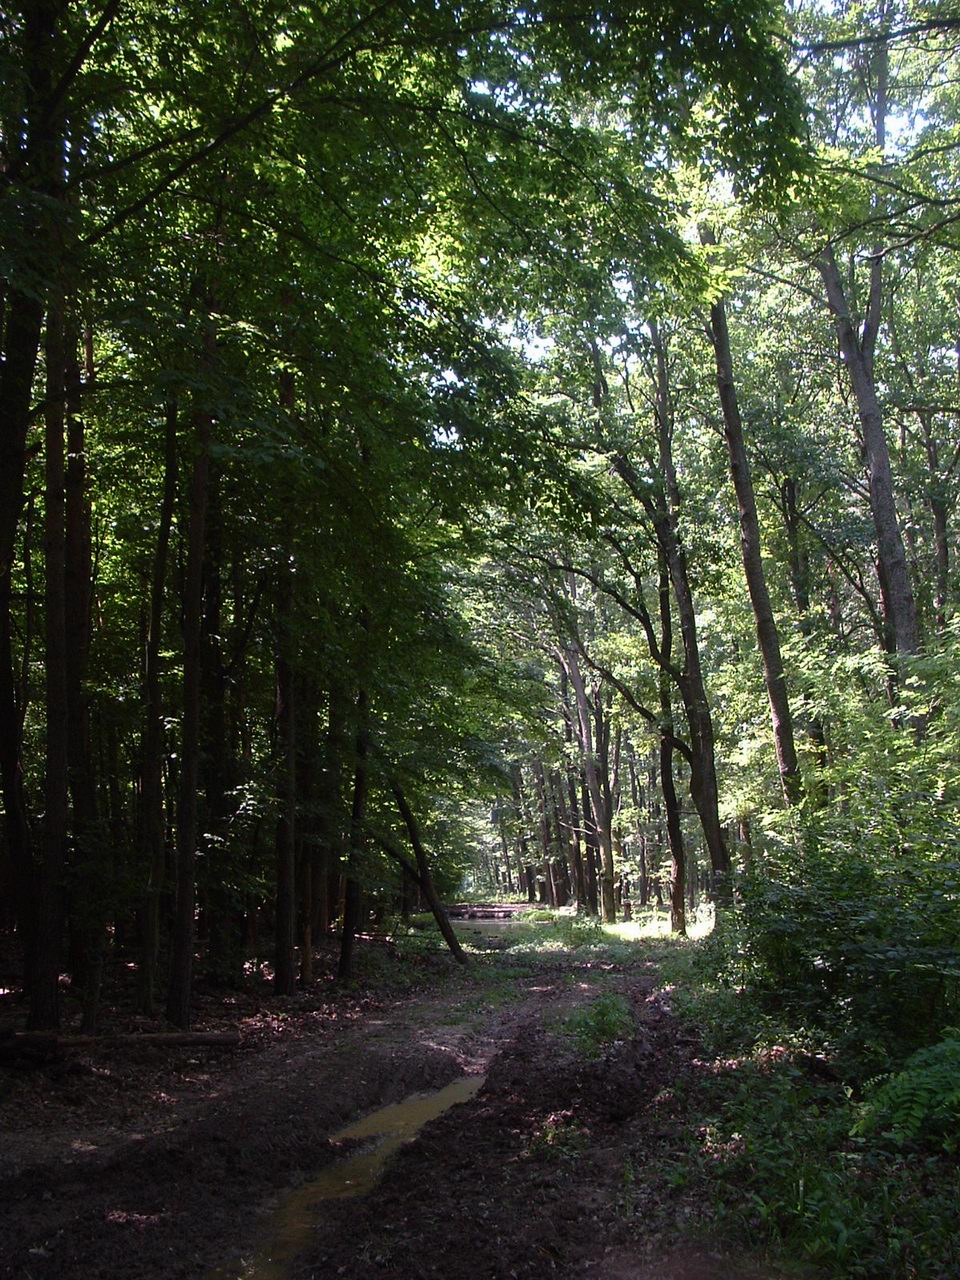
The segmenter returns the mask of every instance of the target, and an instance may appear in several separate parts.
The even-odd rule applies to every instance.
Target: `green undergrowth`
[[[565,1020],[562,1030],[574,1039],[581,1054],[592,1061],[599,1058],[604,1050],[617,1041],[627,1039],[634,1031],[634,1021],[629,1002],[621,996],[614,993],[604,993],[591,1000]]]
[[[702,1043],[686,1093],[685,1136],[668,1159],[664,1175],[673,1186],[687,1188],[708,1205],[712,1226],[724,1236],[808,1262],[830,1280],[939,1280],[960,1274],[960,1177],[956,1157],[960,1120],[960,1035],[952,1030],[938,1043],[910,1054],[873,1079],[863,1077],[865,1055],[841,1050],[814,1018],[805,1024],[747,990],[717,979],[716,950],[677,944],[664,950],[659,963],[678,1018],[696,1028]]]
[[[566,1162],[575,1161],[589,1145],[589,1131],[578,1124],[570,1112],[549,1114],[532,1133],[523,1158],[554,1162]]]
[[[402,965],[445,971],[464,993],[451,1018],[481,1024],[488,1016],[529,994],[529,983],[553,972],[558,980],[584,988],[583,1004],[557,1028],[574,1039],[580,1052],[593,1059],[633,1029],[628,1003],[604,988],[609,973],[655,961],[676,1017],[699,1036],[695,1060],[670,1091],[676,1111],[661,1149],[638,1152],[634,1168],[626,1171],[621,1199],[624,1217],[641,1216],[649,1227],[649,1187],[659,1183],[693,1206],[710,1235],[770,1254],[834,1280],[951,1280],[960,1274],[960,1031],[941,1027],[930,1044],[894,1037],[901,1024],[872,1017],[871,999],[889,1001],[889,993],[863,980],[848,1001],[843,990],[832,1000],[810,998],[811,983],[820,983],[823,970],[814,962],[809,983],[798,992],[757,979],[756,945],[745,947],[737,918],[698,942],[665,937],[664,914],[650,911],[628,925],[605,926],[588,918],[536,908],[505,929],[462,937],[472,962],[466,971],[450,963],[432,920],[396,933],[396,956]],[[569,1154],[569,1134],[548,1130],[538,1139],[537,1154]],[[765,924],[764,945],[774,946],[777,931]],[[692,933],[704,935],[712,921],[695,921]]]
[[[400,966],[408,965],[411,972],[445,972],[444,982],[461,985],[462,993],[447,1021],[481,1026],[485,1018],[529,996],[530,983],[547,975],[568,985],[600,991],[610,972],[646,963],[658,953],[659,930],[653,916],[628,926],[605,926],[592,918],[537,907],[503,928],[478,933],[467,929],[460,930],[461,942],[471,962],[466,969],[452,963],[445,944],[431,917],[414,918],[407,924],[394,926],[394,951]],[[621,1036],[623,1018],[602,993],[599,1000],[591,993],[582,1024],[560,1027],[561,1033],[573,1036],[585,1054]]]

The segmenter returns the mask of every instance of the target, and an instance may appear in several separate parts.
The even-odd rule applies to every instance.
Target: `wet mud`
[[[444,964],[414,996],[279,1019],[272,1035],[227,1059],[183,1058],[178,1075],[114,1070],[134,1090],[107,1124],[82,1102],[66,1133],[40,1108],[33,1117],[0,1100],[12,1141],[0,1153],[0,1276],[28,1280],[182,1280],[302,1280],[332,1277],[397,1280],[543,1280],[548,1277],[648,1280],[651,1265],[684,1242],[694,1210],[656,1172],[658,1158],[684,1137],[680,1084],[695,1058],[693,1038],[679,1030],[657,986],[655,968],[640,947],[633,963],[612,965],[581,957],[496,955],[494,977]],[[590,1058],[569,1032],[569,1015],[602,992],[618,995],[633,1012],[633,1028]],[[753,1280],[761,1273],[738,1270],[726,1260],[715,1278]],[[702,1268],[663,1272],[670,1277],[713,1280]],[[86,1098],[107,1097],[100,1079]],[[398,1111],[390,1105],[424,1092]]]

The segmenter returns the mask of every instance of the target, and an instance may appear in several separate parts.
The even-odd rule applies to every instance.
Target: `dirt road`
[[[386,1000],[346,999],[299,1003],[253,1019],[240,1052],[226,1057],[181,1050],[157,1058],[157,1050],[86,1058],[8,1080],[0,1111],[4,1134],[0,1160],[0,1275],[20,1280],[209,1277],[368,1277],[464,1280],[589,1276],[604,1280],[646,1275],[643,1258],[681,1247],[656,1275],[695,1278],[755,1276],[688,1246],[694,1209],[658,1172],[662,1157],[683,1131],[682,1081],[694,1058],[694,1042],[672,1019],[649,954],[638,946],[628,961],[612,962],[594,949],[480,956],[467,974],[435,957],[424,990]],[[393,1157],[375,1190],[360,1198],[321,1201],[291,1239],[284,1211],[292,1191],[334,1164],[352,1144],[329,1140],[346,1121],[417,1091],[437,1089],[462,1076],[486,1076],[476,1096],[435,1120]],[[626,1011],[629,1019],[605,1029],[604,1013]]]

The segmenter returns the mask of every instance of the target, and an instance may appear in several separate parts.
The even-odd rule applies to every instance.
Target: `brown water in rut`
[[[440,1090],[414,1094],[399,1102],[379,1109],[334,1133],[329,1140],[334,1143],[370,1139],[371,1143],[322,1170],[319,1175],[285,1197],[266,1223],[264,1244],[237,1268],[218,1268],[208,1280],[286,1280],[297,1256],[309,1245],[320,1209],[326,1201],[363,1196],[375,1186],[386,1163],[400,1147],[414,1139],[422,1127],[452,1107],[470,1100],[481,1089],[484,1076],[468,1076],[459,1078]]]

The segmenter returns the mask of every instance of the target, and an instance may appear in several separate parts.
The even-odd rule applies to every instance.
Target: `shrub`
[[[938,1147],[951,1155],[960,1149],[960,1031],[952,1028],[940,1043],[917,1051],[907,1060],[902,1070],[870,1082],[860,1116],[853,1130],[854,1134],[863,1135],[880,1133],[900,1145],[910,1144]]]
[[[576,1041],[581,1052],[588,1058],[597,1058],[605,1047],[617,1040],[628,1038],[634,1028],[634,1020],[628,1000],[614,994],[603,994],[567,1019],[564,1028]]]

